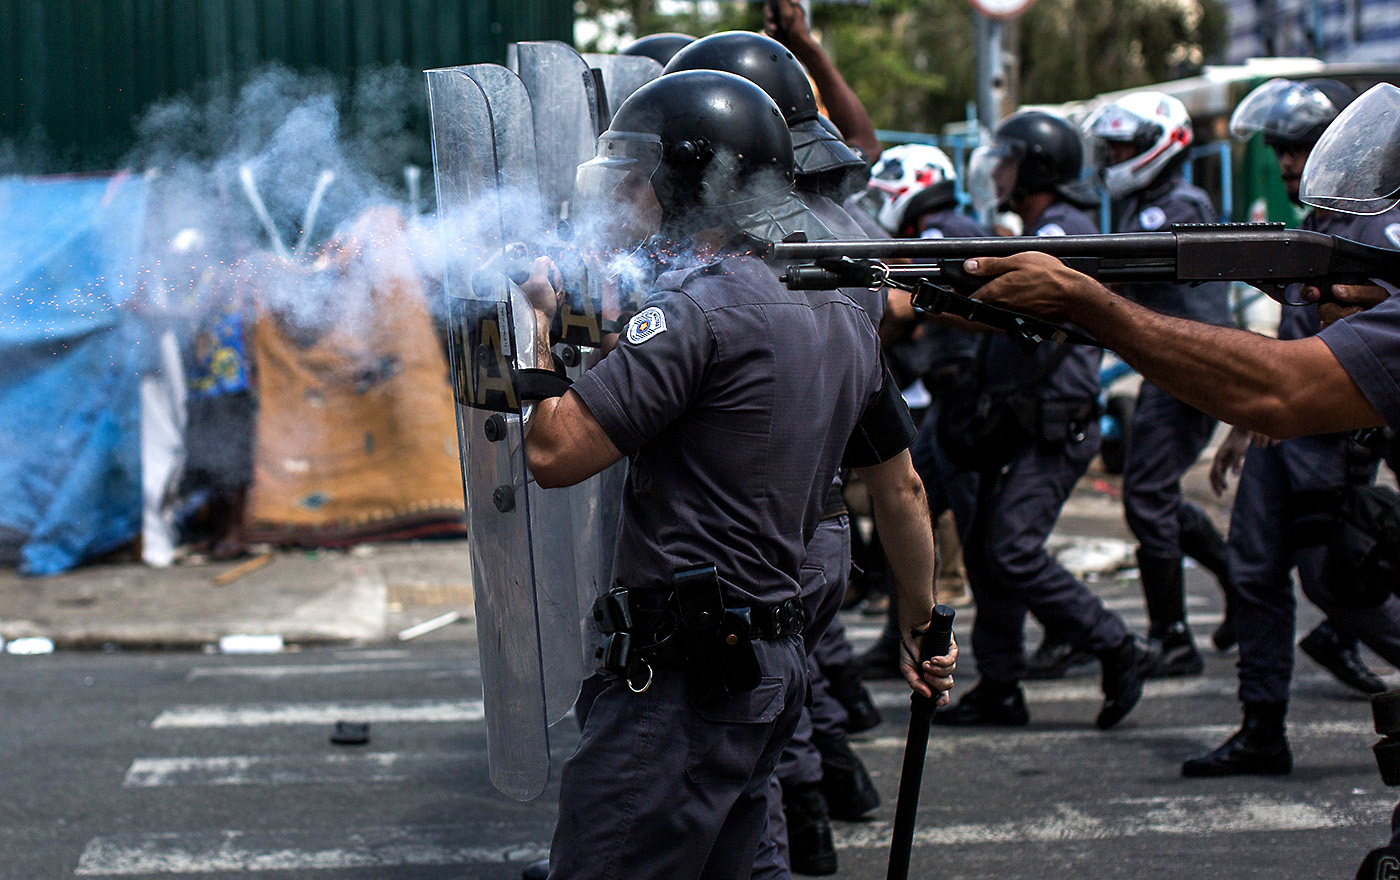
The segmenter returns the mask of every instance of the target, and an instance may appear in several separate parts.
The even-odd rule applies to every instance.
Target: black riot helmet
[[[792,135],[798,179],[856,170],[864,173],[868,169],[865,160],[845,143],[833,125],[820,115],[814,90],[803,66],[787,48],[772,38],[750,31],[731,31],[713,34],[699,39],[680,50],[665,67],[666,73],[688,70],[719,70],[739,75],[755,83],[767,93],[779,107]]]
[[[1039,110],[1023,110],[1008,117],[997,127],[991,144],[977,148],[969,164],[969,190],[976,195],[984,189],[995,204],[1013,203],[1028,195],[1040,192],[1053,192],[1070,203],[1087,208],[1098,204],[1099,200],[1093,188],[1082,179],[1084,149],[1078,131],[1066,120],[1054,114]]]
[[[1261,132],[1265,144],[1276,149],[1310,149],[1341,111],[1356,98],[1355,91],[1341,82],[1323,77],[1302,80],[1273,79],[1252,90],[1240,103],[1231,116],[1230,131],[1236,138],[1244,139]]]
[[[695,40],[693,36],[681,33],[668,32],[653,34],[639,38],[621,50],[619,54],[647,57],[651,58],[664,67],[676,53]]]
[[[725,226],[764,241],[774,241],[794,231],[804,231],[805,211],[791,194],[794,177],[792,141],[777,105],[751,81],[725,72],[702,70],[666,74],[636,90],[618,109],[607,132],[599,137],[597,157],[579,168],[577,190],[585,203],[602,204],[628,180],[646,175],[661,211],[661,232],[674,240],[703,228]]]

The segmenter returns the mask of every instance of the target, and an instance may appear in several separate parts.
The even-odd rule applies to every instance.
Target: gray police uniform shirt
[[[1168,231],[1173,224],[1195,224],[1216,222],[1217,216],[1208,194],[1176,174],[1154,186],[1131,195],[1122,205],[1116,230],[1123,233]],[[1126,284],[1122,286],[1122,294],[1146,307],[1163,314],[1216,325],[1230,325],[1232,318],[1228,297],[1229,283],[1212,282],[1194,286],[1161,282]]]
[[[1391,428],[1400,429],[1400,298],[1393,290],[1390,298],[1375,307],[1334,323],[1319,334],[1366,398]],[[1329,215],[1327,232],[1371,244],[1400,249],[1400,211],[1393,209],[1383,214],[1370,217],[1352,217],[1345,215]],[[1351,234],[1333,230],[1344,228]]]
[[[1102,351],[1092,346],[1072,345],[1069,352],[1041,385],[1039,396],[1041,400],[1090,400],[1096,398],[1100,389],[1099,374]],[[1018,343],[1002,333],[991,337],[986,357],[985,377],[988,385],[1006,385],[1029,381],[1060,346],[1054,343],[1040,343],[1029,356],[1024,352]],[[1085,213],[1064,202],[1055,202],[1049,206],[1027,231],[1027,235],[1044,237],[1093,234],[1098,230]]]
[[[667,590],[675,568],[714,563],[730,601],[767,604],[798,596],[800,568],[852,429],[882,384],[878,339],[868,315],[838,291],[789,291],[766,264],[751,257],[729,257],[698,268],[667,273],[622,334],[618,347],[572,386],[617,448],[632,459],[625,488],[613,586],[631,589]]]

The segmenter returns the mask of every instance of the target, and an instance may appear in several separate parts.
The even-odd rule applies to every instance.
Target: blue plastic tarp
[[[18,567],[24,574],[45,575],[61,572],[131,541],[140,532],[142,504],[140,474],[140,378],[154,354],[145,326],[133,306],[148,187],[143,177],[120,176],[99,178],[0,179],[0,532],[18,547]]]

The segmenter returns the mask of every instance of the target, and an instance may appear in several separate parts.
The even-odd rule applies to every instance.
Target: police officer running
[[[1126,519],[1139,544],[1137,559],[1149,623],[1148,638],[1154,657],[1148,676],[1197,675],[1204,665],[1186,621],[1182,556],[1189,555],[1203,563],[1216,577],[1225,595],[1225,620],[1213,635],[1216,646],[1224,651],[1234,643],[1235,600],[1225,557],[1225,541],[1199,507],[1182,496],[1181,479],[1211,440],[1217,421],[1171,396],[1149,380],[1142,381],[1127,438],[1123,469],[1123,500]],[[1179,224],[1215,222],[1218,217],[1207,193],[1186,181],[1181,170],[1193,139],[1192,123],[1181,101],[1160,92],[1146,91],[1129,94],[1097,109],[1084,123],[1084,132],[1096,142],[1101,182],[1116,206],[1115,232],[1155,232]],[[1194,286],[1162,282],[1124,285],[1121,294],[1156,311],[1222,326],[1232,323],[1228,283],[1216,282]]]
[[[633,216],[624,226],[655,229],[671,248],[695,253],[689,266],[663,275],[613,351],[562,395],[537,405],[525,445],[530,472],[544,486],[569,485],[630,456],[613,588],[601,601],[610,682],[591,705],[576,754],[565,764],[549,875],[553,878],[748,876],[766,830],[768,779],[797,720],[806,690],[799,569],[840,461],[860,465],[863,478],[892,488],[911,550],[896,566],[910,633],[931,609],[934,558],[924,499],[906,452],[897,395],[884,386],[874,329],[861,309],[843,294],[789,292],[771,268],[749,255],[756,243],[778,239],[802,220],[803,209],[791,199],[792,142],[777,106],[755,85],[728,73],[693,71],[663,76],[638,90],[618,110],[594,160],[579,168],[579,198]],[[523,288],[537,312],[537,367],[553,370],[547,330],[558,301],[548,260],[540,259]],[[916,671],[912,633],[905,676],[914,690],[929,694],[950,686],[956,650]]]
[[[979,472],[976,506],[964,543],[965,564],[977,607],[971,641],[981,679],[955,706],[935,714],[935,723],[962,725],[1025,725],[1030,718],[1019,682],[1026,676],[1024,629],[1028,609],[1049,629],[1067,634],[1071,643],[1095,654],[1101,663],[1104,700],[1095,722],[1100,729],[1113,728],[1133,709],[1141,695],[1145,651],[1120,618],[1048,553],[1045,543],[1072,488],[1097,452],[1099,437],[1096,413],[1100,349],[1044,343],[1027,348],[1007,335],[990,334],[981,342],[969,385],[945,401],[938,428],[941,447],[955,465]],[[1063,118],[1041,111],[1020,111],[999,124],[992,145],[979,147],[970,162],[969,189],[985,208],[1006,206],[1022,217],[1027,235],[1050,236],[1093,233],[1095,227],[1077,205],[1094,205],[1097,197],[1080,181],[1082,147],[1078,131]]]
[[[987,301],[1057,320],[1073,320],[1166,390],[1222,420],[1278,439],[1379,427],[1400,428],[1400,299],[1391,285],[1333,285],[1328,291],[1306,290],[1303,295],[1315,303],[1322,330],[1317,335],[1280,340],[1229,328],[1216,328],[1158,314],[1116,296],[1099,283],[1045,254],[1028,253],[1006,258],[975,257],[964,264],[969,273],[990,277],[978,294]],[[1400,89],[1382,82],[1345,109],[1326,130],[1303,166],[1299,196],[1305,203],[1328,210],[1373,215],[1393,208],[1400,197]],[[1367,855],[1357,877],[1387,877],[1400,856],[1400,817],[1394,817],[1392,843]],[[1393,595],[1381,607],[1396,607]]]
[[[1244,719],[1242,729],[1219,748],[1184,762],[1181,772],[1188,776],[1289,773],[1293,760],[1283,728],[1294,658],[1293,643],[1296,603],[1289,573],[1295,566],[1304,592],[1329,618],[1302,641],[1302,648],[1355,687],[1377,693],[1385,686],[1360,663],[1352,632],[1393,663],[1400,659],[1400,620],[1393,603],[1372,609],[1347,600],[1347,588],[1329,576],[1328,553],[1323,541],[1335,524],[1341,497],[1348,484],[1370,484],[1376,472],[1379,453],[1347,434],[1333,433],[1267,442],[1247,450],[1232,511],[1229,538],[1230,567],[1239,590],[1240,690]],[[1266,144],[1276,152],[1288,196],[1297,201],[1303,166],[1326,127],[1355,96],[1349,88],[1333,80],[1273,80],[1257,88],[1240,103],[1232,117],[1232,132],[1239,138],[1261,133]],[[1362,217],[1312,209],[1299,226],[1372,245],[1400,247],[1400,214],[1393,211]],[[1284,340],[1312,337],[1322,330],[1316,306],[1283,308],[1277,336]],[[1230,455],[1238,447],[1227,441],[1221,454]]]

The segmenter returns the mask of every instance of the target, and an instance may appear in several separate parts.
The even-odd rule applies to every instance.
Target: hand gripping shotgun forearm
[[[1292,284],[1319,287],[1325,295],[1332,284],[1368,284],[1377,279],[1400,285],[1400,253],[1312,231],[1285,228],[1282,224],[1193,224],[1172,226],[1169,231],[1052,237],[1013,237],[786,242],[771,246],[770,262],[787,268],[781,278],[792,290],[887,286],[912,292],[915,307],[931,313],[947,313],[1002,330],[1029,346],[1044,340],[1091,345],[1100,344],[1087,334],[1039,318],[976,300],[976,291],[991,278],[967,275],[962,262],[972,257],[1003,257],[1030,251],[1044,252],[1103,283],[1165,282],[1183,284],[1228,281],[1246,282],[1288,305],[1305,305],[1285,300],[1284,291]]]
[[[911,716],[901,772],[886,880],[907,880],[912,848],[914,826],[933,714],[936,708],[937,692],[930,698],[914,692],[911,697]],[[951,647],[954,609],[940,603],[933,608],[931,620],[921,638],[917,668],[922,671],[923,663],[935,657],[946,655]]]

